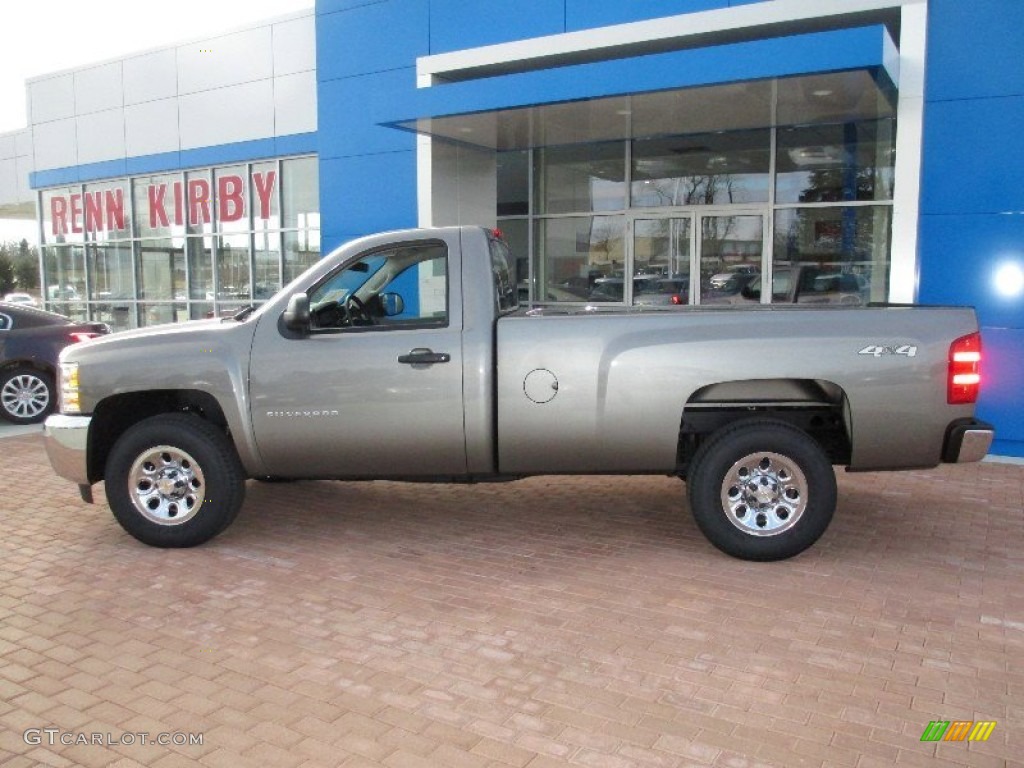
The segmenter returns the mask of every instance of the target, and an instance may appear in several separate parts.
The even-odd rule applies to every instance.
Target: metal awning
[[[544,146],[786,125],[844,122],[894,116],[897,81],[895,48],[884,26],[876,26],[753,41],[620,60],[563,67],[555,70],[514,74],[422,88],[414,94],[417,117],[381,121],[387,125],[457,143],[501,151]]]

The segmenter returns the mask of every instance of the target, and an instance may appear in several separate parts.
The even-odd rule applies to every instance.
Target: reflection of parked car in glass
[[[30,294],[26,293],[15,292],[6,294],[3,298],[3,301],[7,303],[22,305],[33,307],[39,307],[38,303]]]
[[[727,283],[736,276],[749,275],[757,275],[760,271],[759,267],[755,265],[745,264],[728,266],[723,272],[712,275],[709,282],[712,289],[719,289],[724,288]]]
[[[61,315],[21,305],[0,303],[0,417],[15,424],[28,424],[42,422],[56,404],[55,375],[59,352],[68,345],[110,332],[108,325],[96,322],[79,323]]]
[[[47,286],[47,296],[49,300],[79,300],[80,296],[77,290],[72,285],[58,286]]]
[[[677,275],[670,277],[655,275],[638,275],[633,278],[633,304],[641,305],[685,304],[689,279],[688,275]],[[624,301],[624,288],[625,282],[622,277],[605,277],[596,279],[594,286],[588,297],[589,301],[618,302]]]
[[[830,271],[823,273],[820,267],[811,265],[776,266],[772,273],[772,303],[825,304],[858,305],[868,303],[868,287],[864,278],[853,274]],[[756,275],[733,296],[721,296],[716,300],[705,303],[747,303],[760,301],[762,289],[762,275]]]

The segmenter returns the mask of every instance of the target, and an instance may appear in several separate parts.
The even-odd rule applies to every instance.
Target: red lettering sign
[[[51,224],[52,234],[57,235],[65,234],[68,232],[67,211],[67,202],[64,197],[55,195],[51,199],[50,203],[51,211]]]
[[[183,194],[183,184],[179,181],[173,182],[173,193],[175,205],[174,212],[174,220],[176,225],[181,226],[183,223],[184,199]]]
[[[117,188],[64,195],[51,195],[49,203],[52,235],[59,235],[126,230],[125,189]],[[214,213],[209,179],[189,179],[187,184],[180,181],[148,185],[145,199],[148,204],[148,221],[150,229],[167,228],[173,225],[180,226],[187,220],[190,226],[212,223]],[[243,220],[246,215],[248,187],[244,176],[229,174],[217,178],[217,221],[227,223]],[[266,220],[271,216],[273,199],[276,192],[276,170],[252,174],[252,187],[259,204],[258,209],[259,218]]]
[[[257,172],[253,173],[253,182],[260,204],[260,218],[265,220],[270,218],[271,204],[271,199],[275,188],[276,172],[272,170],[265,173]]]
[[[211,223],[210,183],[204,179],[193,179],[188,181],[189,225],[194,226],[200,223]]]
[[[103,230],[103,197],[102,192],[87,192],[85,195],[85,232],[96,232]]]
[[[71,229],[72,233],[83,233],[82,218],[83,211],[82,204],[82,194],[72,194],[70,197],[71,223]]]
[[[168,227],[169,223],[163,201],[166,190],[166,185],[161,184],[159,185],[149,185],[148,190],[149,214],[149,227],[154,230],[160,226]]]
[[[231,222],[240,220],[244,216],[245,208],[243,196],[244,185],[241,177],[233,175],[218,177],[217,193],[218,199],[218,217],[221,222]]]

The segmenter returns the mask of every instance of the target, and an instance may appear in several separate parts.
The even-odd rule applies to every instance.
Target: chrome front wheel
[[[130,498],[137,511],[149,520],[159,525],[180,525],[191,519],[201,508],[205,491],[205,476],[198,462],[187,451],[168,445],[159,445],[145,451],[135,460],[131,468],[128,481]]]

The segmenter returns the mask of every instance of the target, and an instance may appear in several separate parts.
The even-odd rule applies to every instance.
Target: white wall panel
[[[71,117],[75,115],[74,84],[73,74],[68,74],[31,82],[27,84],[29,95],[29,102],[30,112],[28,117],[30,124],[36,124]]]
[[[75,117],[38,124],[33,127],[35,170],[44,170],[77,165],[77,155],[76,123]]]
[[[29,184],[29,175],[33,169],[33,162],[31,156],[20,156],[15,160],[16,164],[17,182],[18,186],[17,193],[19,201],[33,201],[35,197],[34,193]]]
[[[275,120],[274,127],[274,135],[280,136],[298,133],[312,132],[317,129],[317,93],[315,72],[310,71],[273,79],[273,91]]]
[[[122,63],[118,61],[109,64],[76,71],[74,75],[75,91],[75,108],[78,115],[111,109],[123,106]]]
[[[176,53],[173,47],[151,53],[133,57],[123,61],[124,101],[126,105],[173,97],[177,94],[177,76]]]
[[[17,162],[13,159],[0,159],[0,205],[20,202],[18,195],[17,172]]]
[[[270,79],[180,97],[180,115],[181,149],[187,149],[269,137],[273,136],[274,116],[272,81]]]
[[[125,158],[124,125],[124,110],[120,108],[77,117],[78,163],[83,164]]]
[[[316,52],[314,15],[305,17],[273,25],[273,73],[278,76],[313,70],[316,65]]]
[[[187,94],[271,77],[273,69],[271,26],[260,27],[177,47],[178,71],[178,94]]]
[[[173,98],[133,105],[125,108],[126,155],[131,157],[180,150],[180,140],[178,118],[178,100]]]
[[[17,155],[15,135],[13,132],[0,135],[0,160],[12,159]]]
[[[14,134],[16,148],[15,155],[22,157],[26,156],[31,157],[33,153],[33,146],[31,129],[26,128]]]

